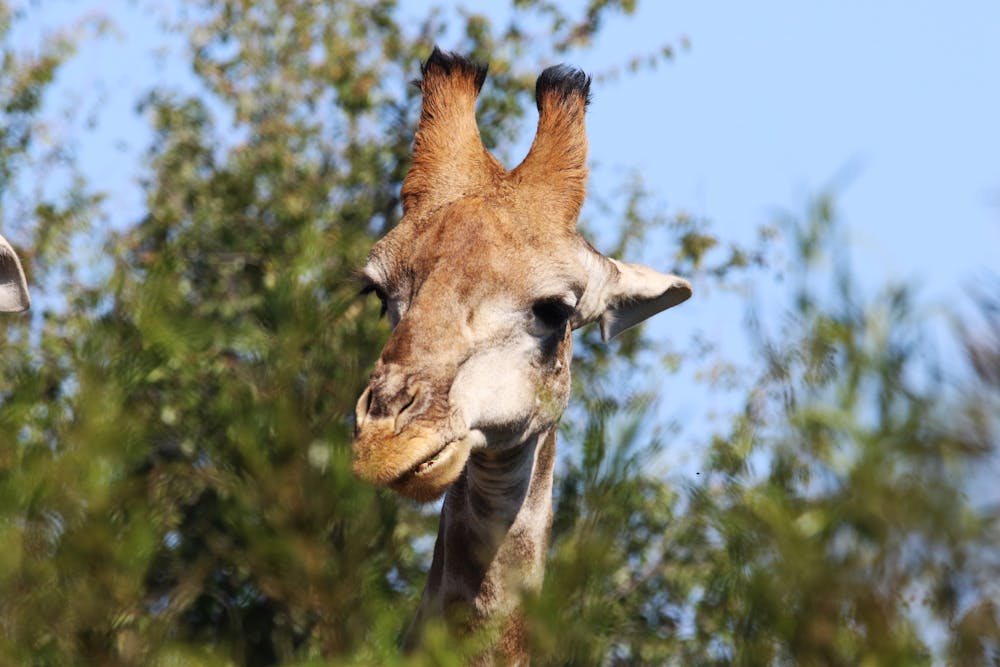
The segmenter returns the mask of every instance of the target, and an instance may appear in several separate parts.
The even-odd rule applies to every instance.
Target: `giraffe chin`
[[[390,484],[391,488],[402,495],[418,502],[430,502],[440,497],[460,475],[469,457],[470,445],[468,438],[447,443],[442,449]]]

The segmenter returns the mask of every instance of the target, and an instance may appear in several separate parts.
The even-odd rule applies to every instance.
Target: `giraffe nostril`
[[[423,412],[428,394],[422,382],[402,386],[402,390],[397,392],[389,392],[385,390],[385,383],[373,380],[358,399],[355,410],[355,437],[367,423],[374,421],[390,421],[397,435],[409,423]]]
[[[407,400],[401,406],[396,415],[394,423],[394,429],[397,434],[401,431],[403,427],[412,420],[413,414],[411,410],[415,405],[420,394],[419,387],[414,389]]]

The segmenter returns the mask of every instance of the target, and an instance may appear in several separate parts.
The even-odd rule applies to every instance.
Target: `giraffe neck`
[[[518,614],[518,602],[522,592],[537,590],[542,582],[545,555],[552,518],[552,488],[556,438],[553,430],[514,450],[502,453],[473,453],[462,475],[449,490],[443,504],[431,569],[411,636],[430,618],[441,617],[474,629],[496,624],[498,636],[486,664],[496,655],[506,664],[527,664],[522,622]]]

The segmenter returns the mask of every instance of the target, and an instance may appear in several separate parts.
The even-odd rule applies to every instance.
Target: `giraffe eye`
[[[568,304],[560,298],[547,298],[536,301],[532,306],[532,311],[535,317],[545,326],[552,329],[560,329],[564,327],[574,312],[574,307]]]
[[[366,295],[372,293],[374,293],[379,300],[381,305],[380,312],[380,318],[386,315],[387,309],[387,296],[381,288],[373,283],[368,283],[360,292],[361,295]]]

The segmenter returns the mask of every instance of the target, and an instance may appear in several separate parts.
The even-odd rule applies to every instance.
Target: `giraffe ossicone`
[[[489,656],[504,656],[507,662],[525,663],[523,629],[516,610],[521,590],[539,586],[551,519],[555,428],[569,398],[572,330],[595,322],[606,340],[691,296],[691,284],[681,278],[605,257],[575,231],[587,181],[585,113],[591,79],[578,69],[562,66],[547,68],[537,79],[538,130],[527,156],[515,169],[507,170],[483,147],[475,117],[475,100],[486,77],[486,67],[436,48],[421,69],[422,106],[411,167],[402,185],[403,217],[397,226],[374,245],[361,275],[366,289],[380,298],[393,329],[356,408],[353,468],[358,477],[423,502],[446,494],[430,575],[416,624],[441,614],[473,628],[497,621],[503,627]]]

